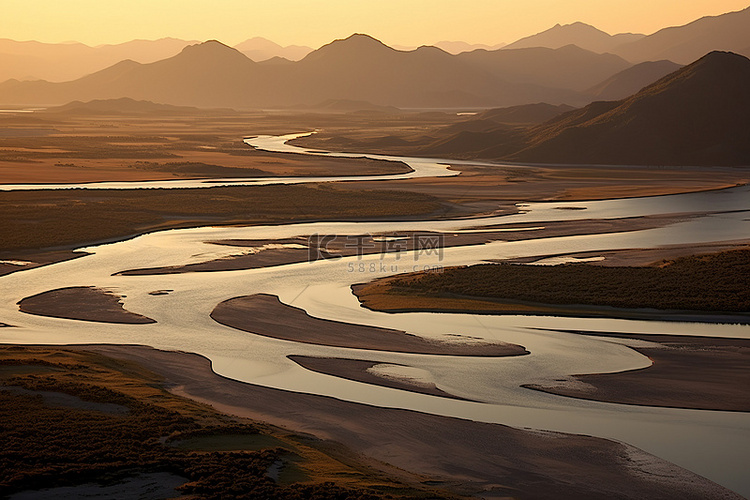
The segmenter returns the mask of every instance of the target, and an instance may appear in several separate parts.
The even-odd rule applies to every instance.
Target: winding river
[[[383,276],[434,266],[461,265],[511,257],[724,241],[750,237],[750,188],[746,186],[719,191],[641,198],[569,203],[531,203],[517,215],[479,219],[402,222],[341,222],[242,227],[208,227],[157,232],[120,242],[82,249],[92,255],[0,277],[0,321],[16,328],[0,328],[0,342],[57,344],[84,343],[145,344],[161,349],[195,352],[211,358],[215,371],[225,376],[270,387],[331,396],[345,400],[524,427],[593,435],[626,442],[713,480],[744,495],[750,495],[750,419],[746,413],[661,408],[593,402],[555,396],[519,387],[576,374],[620,371],[650,366],[649,360],[626,346],[635,342],[563,333],[568,330],[695,335],[750,338],[750,326],[579,318],[420,313],[386,314],[363,309],[351,292],[349,286]],[[606,219],[688,212],[704,215],[656,229],[597,235],[586,235],[446,248],[441,256],[413,253],[381,254],[246,270],[146,276],[113,275],[124,270],[202,262],[239,252],[243,249],[206,244],[213,239],[280,239],[313,234],[355,234],[418,230],[457,232],[481,225],[523,223],[535,228],[557,220]],[[312,345],[263,337],[219,325],[208,314],[223,299],[266,292],[316,317],[397,329],[431,338],[457,334],[524,345],[532,353],[528,356],[492,358],[403,354]],[[269,151],[404,161],[414,170],[408,174],[350,177],[229,179],[71,185],[5,185],[1,189],[77,188],[118,189],[138,187],[198,187],[353,180],[383,180],[458,174],[447,169],[447,160],[333,153],[298,148],[285,143],[296,136],[262,136],[245,140],[251,146]],[[19,312],[16,303],[24,297],[62,287],[91,285],[111,289],[125,296],[125,308],[157,320],[150,325],[117,325],[34,316]],[[308,371],[286,358],[290,355],[349,358],[406,364],[416,369],[412,372],[453,394],[480,402],[455,400],[368,385]],[[174,290],[166,295],[149,295],[154,290]]]

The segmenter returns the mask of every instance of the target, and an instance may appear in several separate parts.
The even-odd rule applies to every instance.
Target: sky
[[[739,10],[750,6],[749,0],[251,0],[0,0],[0,38],[49,42],[79,41],[91,45],[168,37],[195,40],[217,39],[232,45],[258,35],[284,45],[295,44],[316,48],[337,38],[343,38],[353,33],[367,33],[390,45],[416,46],[446,40],[460,40],[491,45],[502,42],[509,43],[519,38],[542,31],[558,23],[585,22],[612,34],[622,32],[652,33],[663,27],[685,24],[700,17]]]

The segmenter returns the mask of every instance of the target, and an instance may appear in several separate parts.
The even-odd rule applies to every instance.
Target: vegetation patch
[[[566,264],[555,266],[541,266],[506,264],[486,264],[446,269],[443,273],[417,273],[397,276],[358,287],[354,290],[368,307],[385,310],[429,308],[431,303],[438,309],[451,309],[450,304],[454,302],[467,310],[478,309],[490,312],[532,312],[539,307],[593,306],[628,309],[650,309],[718,314],[747,314],[750,310],[750,250],[734,250],[713,254],[683,257],[642,267],[607,267],[582,264]],[[548,307],[544,311],[554,311]]]
[[[260,224],[298,221],[409,216],[432,213],[441,207],[440,201],[432,196],[397,191],[375,190],[357,191],[324,186],[271,185],[184,189],[87,190],[83,189],[0,192],[0,235],[0,257],[6,251],[30,250],[43,248],[81,245],[111,239],[123,238],[156,230],[226,224]]]
[[[310,446],[266,425],[223,415],[204,405],[175,396],[162,389],[158,377],[137,365],[88,352],[59,349],[6,346],[0,348],[0,476],[0,494],[7,495],[19,492],[70,486],[97,485],[109,486],[145,475],[184,478],[175,496],[181,493],[199,498],[347,499],[400,498],[414,492],[398,483],[372,477]],[[95,405],[60,405],[42,395],[55,392]],[[127,412],[99,412],[96,405],[114,405],[126,406]],[[217,446],[230,438],[235,440],[235,446]],[[386,493],[402,490],[405,494],[393,496]],[[179,446],[189,442],[200,446]]]

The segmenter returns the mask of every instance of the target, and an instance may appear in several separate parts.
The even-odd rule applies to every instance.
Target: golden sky
[[[492,44],[512,41],[548,28],[557,23],[585,22],[610,33],[625,32],[651,33],[663,27],[684,24],[700,17],[743,9],[750,5],[747,0],[75,0],[0,0],[0,37],[21,40],[37,40],[47,42],[80,41],[91,45],[122,42],[137,38],[146,39],[172,37],[194,40],[218,39],[231,45],[255,36],[265,37],[283,45],[298,44],[316,47],[356,32],[369,34],[391,45],[422,45],[444,40],[462,40],[474,43]]]

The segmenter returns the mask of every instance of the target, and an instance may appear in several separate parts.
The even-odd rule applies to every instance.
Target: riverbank
[[[342,401],[327,397],[290,392],[243,383],[221,377],[213,373],[208,360],[198,355],[160,351],[145,347],[129,346],[72,346],[76,350],[89,350],[120,360],[138,363],[162,377],[166,386],[173,392],[210,405],[219,411],[267,422],[343,445],[367,458],[371,466],[387,464],[387,470],[393,470],[393,466],[420,476],[425,484],[437,484],[455,492],[486,497],[548,498],[552,491],[556,498],[599,498],[628,499],[650,497],[677,497],[691,499],[741,497],[694,474],[626,445],[592,437],[524,430],[397,409],[381,408]]]

